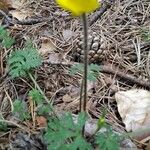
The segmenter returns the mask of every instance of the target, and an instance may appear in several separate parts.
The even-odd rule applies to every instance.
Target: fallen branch
[[[100,10],[98,10],[93,14],[89,20],[89,26],[93,25],[97,20],[101,18],[104,13],[110,8],[112,4],[112,0],[107,1],[109,2],[106,1],[102,2],[102,8],[101,6]]]
[[[3,21],[7,24],[3,26],[5,27],[9,27],[8,26],[16,24],[21,25],[32,25],[43,22],[51,21],[54,19],[52,18],[42,18],[34,19],[30,19],[20,20],[22,21],[15,19],[13,19],[7,15],[4,11],[0,10],[0,15],[4,17],[5,21]]]
[[[127,81],[128,81],[133,84],[137,84],[139,86],[146,87],[144,88],[150,89],[150,82],[145,81],[137,78],[131,75],[124,73],[120,71],[116,71],[115,66],[114,68],[104,65],[100,65],[100,69],[101,73],[103,73],[115,75]],[[60,62],[56,63],[52,62],[52,63],[48,61],[43,61],[43,65],[45,64],[52,65],[63,66],[61,65],[66,66],[68,66],[69,67],[76,64],[80,64],[79,63],[71,62]],[[0,78],[0,82],[1,84],[8,75],[8,73],[7,73],[1,77]]]
[[[101,69],[99,70],[103,73],[111,74],[114,75],[118,75],[116,76],[120,77],[125,80],[131,82],[129,83],[133,83],[146,88],[150,88],[150,83],[146,81],[139,79],[131,75],[127,74],[126,74],[122,72],[116,71],[118,72],[114,71],[117,69],[109,67],[104,65],[105,66],[101,65],[100,67]]]
[[[120,71],[116,71],[115,67],[111,67],[104,65],[100,65],[100,72],[103,73],[115,75],[126,81],[128,81],[133,84],[138,84],[136,85],[140,86],[150,89],[150,83],[146,81],[139,79],[131,75],[124,73]],[[44,61],[43,64],[46,64],[44,63],[51,65],[57,65],[61,66],[62,65],[67,66],[69,67],[73,65],[77,64],[79,63],[69,62],[64,62],[56,63],[52,63],[48,61]]]

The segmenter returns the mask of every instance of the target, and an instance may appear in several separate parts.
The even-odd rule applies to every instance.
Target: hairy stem
[[[86,111],[87,97],[87,80],[88,66],[88,28],[86,14],[84,14],[82,15],[83,25],[83,30],[84,40],[83,38],[84,42],[83,40],[84,46],[84,69],[83,84],[83,89],[84,93],[83,100],[83,111]]]
[[[81,85],[80,95],[79,104],[79,112],[83,111],[82,110],[82,103],[83,91],[83,80],[82,78]]]

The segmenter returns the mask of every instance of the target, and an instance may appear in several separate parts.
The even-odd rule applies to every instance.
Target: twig
[[[48,21],[50,21],[54,19],[52,18],[45,18],[31,19],[22,20],[22,21],[16,19],[14,20],[5,13],[4,11],[0,10],[0,15],[4,16],[4,18],[8,21],[6,22],[10,25],[11,24],[12,25],[16,24],[21,25],[32,25],[43,22]]]
[[[149,136],[150,136],[150,128],[143,128],[139,130],[138,130],[128,133],[125,134],[125,135],[133,138],[139,141],[140,141]]]
[[[124,72],[118,71],[116,73],[116,71],[115,67],[111,67],[104,65],[100,65],[100,71],[101,73],[105,73],[115,75],[122,78],[123,79],[130,82],[131,83],[136,84],[143,87],[150,89],[150,83],[146,81],[139,79],[138,79],[135,77],[131,75],[123,73]],[[42,63],[46,63],[52,65],[57,65],[61,66],[62,65],[67,66],[69,67],[73,65],[78,64],[78,63],[71,62],[69,63],[63,62],[57,63],[53,63],[46,61]]]
[[[126,74],[122,72],[117,71],[116,73],[115,68],[113,68],[103,65],[105,66],[101,65],[100,67],[100,71],[103,73],[105,73],[115,75],[115,74],[119,77],[120,77],[125,80],[127,81],[131,81],[129,82],[132,83],[136,84],[140,86],[142,86],[146,88],[150,88],[150,83],[146,81],[139,79],[138,79],[135,77],[131,75],[127,74]]]
[[[5,79],[6,79],[8,75],[8,73],[6,73],[0,77],[0,85],[4,80]]]
[[[19,128],[22,129],[22,130],[27,132],[30,133],[27,129],[18,124],[13,121],[9,121],[4,119],[0,119],[0,123],[5,123],[9,125],[10,125],[10,124]]]
[[[10,103],[11,107],[11,112],[13,112],[14,108],[12,100],[7,91],[4,89],[4,91]]]
[[[4,11],[0,10],[0,15],[4,16],[9,23],[12,19],[4,12]]]
[[[89,20],[89,26],[93,25],[95,21],[96,22],[99,18],[100,19],[103,14],[111,7],[112,3],[110,0],[108,1],[110,2],[103,2],[102,4],[102,8],[101,6],[100,10],[96,11]]]
[[[51,18],[40,18],[38,19],[30,19],[19,21],[21,20],[16,20],[13,22],[14,24],[25,25],[32,25],[43,22],[48,21],[54,20]]]

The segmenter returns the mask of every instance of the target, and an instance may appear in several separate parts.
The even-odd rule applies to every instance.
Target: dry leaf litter
[[[90,63],[96,63],[102,66],[107,66],[109,69],[101,71],[96,83],[89,84],[87,111],[91,119],[98,119],[101,114],[103,109],[107,109],[106,120],[113,128],[115,132],[122,133],[126,131],[129,131],[134,128],[124,119],[127,119],[126,115],[131,116],[133,112],[130,114],[122,111],[122,105],[129,107],[126,102],[129,98],[130,103],[136,104],[136,110],[142,111],[141,107],[138,108],[138,100],[144,107],[143,96],[142,100],[138,99],[132,100],[128,97],[128,99],[124,98],[126,93],[129,97],[130,90],[140,92],[141,89],[145,89],[149,90],[150,61],[149,59],[150,41],[145,41],[142,35],[143,31],[147,30],[150,25],[150,5],[149,0],[116,0],[106,12],[96,21],[90,26],[89,35],[89,45],[90,49],[89,54],[89,59]],[[9,30],[16,41],[14,48],[23,47],[25,41],[31,39],[38,49],[43,58],[43,65],[36,71],[38,84],[40,85],[45,92],[47,97],[52,99],[55,108],[58,113],[65,111],[68,111],[77,114],[78,112],[80,87],[81,79],[82,79],[81,75],[71,76],[68,72],[69,66],[76,62],[83,62],[83,53],[82,32],[80,24],[80,19],[71,17],[70,14],[62,10],[56,5],[54,1],[42,0],[34,1],[12,0],[11,6],[15,9],[9,12],[13,19],[13,26],[9,26]],[[1,49],[0,54],[0,110],[6,120],[10,121],[10,130],[7,132],[0,132],[0,149],[15,149],[16,146],[21,148],[25,146],[27,150],[29,146],[35,149],[42,149],[46,146],[43,140],[37,135],[41,134],[39,128],[42,123],[45,127],[45,120],[42,118],[36,118],[38,123],[32,122],[19,123],[11,117],[11,103],[15,97],[28,101],[27,92],[30,88],[30,81],[22,79],[12,80],[6,74],[8,69],[6,66],[6,60],[11,50]],[[149,145],[147,136],[142,138],[144,139],[135,142],[136,146],[140,149]],[[131,141],[126,143],[133,146],[126,146],[133,149],[134,145]],[[118,94],[119,96],[122,92],[124,97],[118,99]],[[135,80],[131,80],[127,75],[133,76]],[[89,18],[92,18],[93,14],[89,14]],[[146,100],[147,109],[148,107],[148,100]],[[4,19],[2,23],[7,23]],[[139,84],[140,80],[143,84]],[[32,23],[37,21],[39,23]],[[116,101],[115,98],[115,92],[116,96]],[[147,113],[145,109],[143,110]],[[132,96],[136,97],[137,95]]]

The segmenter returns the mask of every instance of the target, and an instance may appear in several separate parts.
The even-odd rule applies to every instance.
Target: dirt
[[[150,40],[145,39],[145,31],[150,30],[150,5],[149,0],[116,0],[111,3],[111,7],[106,10],[105,11],[102,16],[95,20],[89,28],[89,35],[99,38],[99,45],[94,53],[98,54],[98,61],[93,61],[98,65],[112,69],[115,72],[104,71],[100,72],[98,79],[94,84],[89,84],[87,112],[91,118],[96,119],[102,114],[103,108],[107,108],[106,121],[119,132],[126,131],[119,115],[114,97],[114,95],[117,91],[138,88],[148,89],[149,91],[150,86],[146,84],[150,79],[150,70],[149,66],[150,62],[149,58]],[[26,40],[30,39],[39,50],[42,46],[44,40],[50,49],[42,54],[43,60],[42,66],[36,70],[37,80],[38,83],[45,93],[47,97],[52,99],[54,106],[57,112],[61,112],[68,111],[77,114],[79,111],[79,99],[81,79],[82,79],[81,75],[71,76],[68,70],[72,64],[83,59],[75,59],[73,54],[78,53],[77,50],[76,44],[81,41],[82,31],[82,26],[80,18],[72,17],[69,13],[62,10],[56,5],[54,1],[44,0],[39,0],[37,3],[35,0],[26,2],[25,8],[30,8],[32,14],[27,17],[24,21],[19,21],[12,17],[11,23],[3,18],[3,23],[7,28],[16,41],[13,47],[15,49],[23,47]],[[2,112],[4,118],[10,122],[10,126],[7,131],[0,131],[0,149],[25,149],[23,147],[33,146],[33,149],[38,150],[42,149],[46,145],[38,135],[42,132],[37,124],[33,128],[33,122],[31,121],[22,123],[20,122],[14,122],[19,125],[12,124],[13,120],[11,116],[11,109],[10,100],[12,101],[18,97],[28,103],[28,99],[27,92],[31,89],[30,85],[31,81],[28,79],[21,79],[12,80],[7,73],[8,69],[6,62],[8,57],[12,50],[0,48],[0,112]],[[90,22],[96,13],[100,13],[98,9],[95,13],[91,13],[88,17]],[[137,142],[136,144],[140,149],[148,143]],[[131,82],[130,78],[126,78],[127,74],[136,80]],[[24,134],[23,128],[31,134]],[[80,50],[78,57],[82,57],[82,53]],[[138,80],[143,83],[144,84],[139,84]],[[91,45],[95,42],[92,39]],[[102,53],[97,53],[99,49]],[[121,72],[121,75],[117,75]]]

